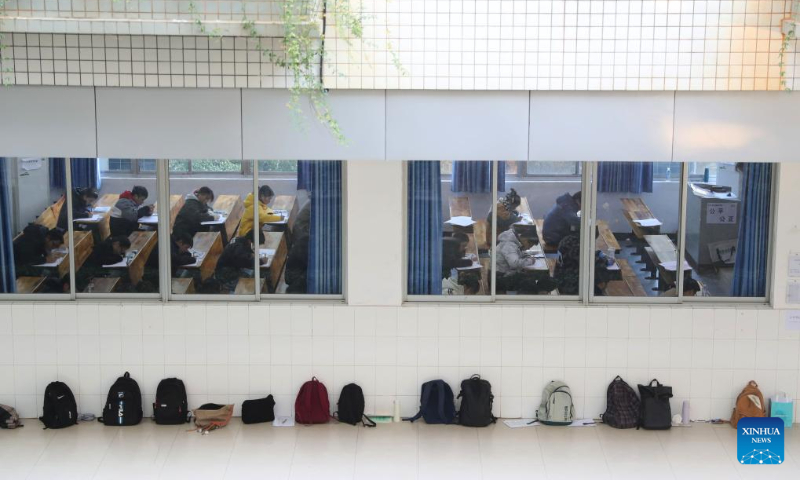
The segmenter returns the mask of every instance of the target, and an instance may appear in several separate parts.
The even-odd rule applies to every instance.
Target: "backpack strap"
[[[440,419],[444,420],[445,416],[444,408],[445,406],[445,401],[444,397],[445,393],[445,390],[443,382],[437,384],[439,392],[438,397],[438,411]]]
[[[362,414],[362,418],[361,422],[364,427],[376,427],[377,423],[364,414]]]
[[[420,409],[417,414],[412,417],[404,418],[403,421],[409,421],[413,423],[415,421],[422,417],[423,413],[423,410],[427,404],[429,400],[430,396],[430,388],[423,388],[421,399],[421,404]]]

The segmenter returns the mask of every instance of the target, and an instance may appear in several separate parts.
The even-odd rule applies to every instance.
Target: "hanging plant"
[[[2,33],[3,29],[3,23],[2,18],[5,12],[6,0],[0,0],[0,65],[2,65],[2,69],[0,72],[0,80],[4,86],[10,85],[13,72],[11,59],[5,56],[7,47],[5,43],[5,35]]]
[[[786,63],[787,65],[786,58],[789,53],[789,49],[792,41],[796,40],[796,24],[794,20],[790,18],[781,20],[782,37],[782,41],[779,53],[780,81],[780,88],[786,91],[791,91],[792,89],[787,78]]]

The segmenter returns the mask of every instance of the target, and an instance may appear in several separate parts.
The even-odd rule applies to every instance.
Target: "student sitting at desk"
[[[202,225],[202,222],[212,221],[218,218],[213,212],[209,204],[214,198],[214,192],[208,187],[204,186],[191,193],[186,195],[184,204],[181,208],[176,217],[173,228],[173,233],[185,233],[192,237],[200,231],[207,231],[208,229]]]
[[[170,239],[171,249],[171,276],[176,278],[179,267],[186,265],[190,265],[196,263],[196,259],[189,250],[193,247],[193,238],[187,234],[182,232],[172,235]]]
[[[284,276],[287,286],[286,293],[295,294],[307,293],[307,277],[309,250],[310,228],[310,202],[306,202],[304,206],[299,211],[295,220],[294,229],[292,233],[293,239],[287,257]]]
[[[224,293],[233,293],[240,278],[244,277],[248,278],[252,278],[254,273],[254,267],[255,255],[253,251],[253,245],[251,237],[240,236],[232,240],[224,249],[218,260],[215,271],[215,278],[222,283],[222,289]],[[260,264],[265,264],[268,260],[265,258],[260,258]]]
[[[498,236],[509,229],[512,225],[520,220],[520,214],[515,209],[521,205],[521,198],[512,187],[511,191],[498,201],[496,208],[497,212],[497,232]],[[492,212],[490,210],[487,216],[487,236],[491,237],[492,225]],[[493,242],[487,242],[491,245]]]
[[[534,265],[536,260],[533,256],[523,250],[523,246],[515,231],[511,228],[498,235],[497,256],[496,264],[497,274],[498,290],[507,291],[518,291],[521,281],[520,274],[522,274],[524,268]]]
[[[469,237],[462,233],[455,233],[453,236],[444,238],[442,248],[442,293],[445,295],[463,295],[472,293],[466,293],[465,284],[467,279],[474,278],[468,275],[459,275],[458,268],[469,267],[473,265],[474,259],[467,257],[466,252]],[[471,282],[469,291],[473,291],[474,282]]]
[[[581,219],[578,213],[581,209],[581,191],[572,195],[566,193],[558,198],[554,207],[549,211],[544,220],[543,225],[543,234],[544,240],[547,244],[556,245],[565,237],[580,230]]]
[[[72,194],[72,214],[73,220],[77,219],[88,218],[92,217],[92,208],[98,197],[98,192],[93,188],[81,188],[74,188]],[[57,227],[65,231],[68,229],[68,210],[65,205],[61,210],[57,222]],[[73,226],[82,229],[89,229],[85,224],[77,224]]]
[[[685,278],[683,284],[683,297],[692,296],[697,296],[701,291],[701,287],[698,281],[693,278]],[[677,296],[677,284],[672,284],[671,288],[661,294],[661,296],[672,297]]]
[[[51,260],[52,252],[63,245],[63,231],[56,228],[48,230],[46,227],[36,224],[30,224],[24,228],[20,237],[16,239],[13,245],[15,269],[18,276],[22,276],[23,271],[30,272],[30,267],[37,265],[46,263]]]
[[[121,262],[131,245],[130,240],[124,236],[111,236],[103,241],[95,245],[90,255],[76,276],[77,290],[84,291],[93,277],[118,277],[128,273],[123,269],[116,269],[103,268],[104,265],[112,265]]]
[[[109,217],[110,236],[115,236],[122,235],[127,237],[133,232],[138,230],[138,219],[142,217],[152,215],[153,209],[153,205],[142,205],[148,196],[148,192],[146,188],[142,186],[134,186],[132,190],[123,192],[114,206],[110,211]]]
[[[261,185],[258,191],[259,243],[264,243],[264,236],[260,228],[266,223],[283,221],[283,216],[274,212],[268,205],[272,200],[274,196],[274,191],[267,185]],[[253,212],[252,210],[254,201],[253,194],[249,193],[244,201],[244,212],[239,228],[239,236],[249,236],[253,228]]]

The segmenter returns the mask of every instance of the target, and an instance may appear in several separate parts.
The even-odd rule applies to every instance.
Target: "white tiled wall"
[[[789,14],[790,1],[780,0],[365,0],[360,3],[365,14],[364,39],[349,43],[332,27],[328,29],[326,85],[331,88],[370,89],[517,90],[774,90],[780,88],[779,52],[781,45],[780,20]],[[17,19],[5,19],[3,31],[35,34],[29,37],[11,36],[15,75],[7,75],[13,84],[39,84],[281,88],[286,85],[283,72],[259,61],[259,52],[245,42],[224,38],[221,46],[203,44],[187,10],[189,2],[161,1],[62,0],[54,10],[55,0],[21,0],[9,2],[9,8],[24,4]],[[273,1],[247,1],[207,0],[195,2],[204,19],[237,22],[247,10],[248,18],[267,22],[275,18]],[[790,87],[794,85],[795,40],[785,59]],[[176,35],[173,39],[142,39],[141,35]],[[272,38],[265,43],[278,52],[281,43]],[[101,22],[86,20],[98,16],[118,20]],[[143,22],[120,23],[130,18],[147,20]],[[29,19],[42,14],[46,20]],[[63,54],[54,49],[68,47]]]
[[[412,414],[418,406],[419,386],[424,381],[442,377],[457,390],[460,381],[477,372],[493,384],[496,415],[508,417],[532,416],[546,381],[561,378],[570,385],[579,416],[596,416],[604,411],[606,386],[617,374],[633,385],[656,378],[674,388],[673,409],[685,399],[691,400],[692,418],[728,417],[735,397],[747,381],[755,378],[766,396],[781,390],[795,396],[798,391],[800,333],[784,331],[779,311],[764,309],[635,307],[449,306],[355,307],[341,305],[127,304],[0,304],[0,403],[14,404],[24,417],[37,417],[46,384],[56,378],[69,384],[78,398],[80,412],[99,413],[108,389],[116,377],[128,370],[141,386],[148,416],[158,380],[175,375],[185,380],[191,407],[208,401],[237,403],[269,393],[275,395],[278,413],[290,415],[299,386],[314,375],[326,384],[334,403],[343,384],[355,381],[364,388],[369,413],[391,414],[394,398],[400,399],[404,416]]]

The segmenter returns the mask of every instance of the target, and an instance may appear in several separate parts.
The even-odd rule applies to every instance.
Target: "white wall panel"
[[[290,98],[289,93],[284,89],[244,90],[242,94],[244,156],[248,159],[297,159],[320,160],[340,159],[347,160],[383,160],[385,151],[385,91],[331,91],[328,104],[346,139],[346,144],[342,145],[317,119],[307,99],[300,99],[304,117],[296,118],[286,106]]]
[[[797,131],[800,120],[800,96],[794,93],[778,92],[677,92],[676,96],[675,117],[675,142],[674,157],[676,161],[723,162],[791,162],[800,160],[800,136]]]
[[[456,92],[434,91],[387,91],[387,160],[527,160],[528,92]]]
[[[0,87],[0,156],[87,157],[96,157],[94,88],[60,87]]]
[[[97,117],[98,155],[102,157],[147,158],[241,158],[241,98],[239,90],[202,89],[134,89],[98,88],[97,93]]]
[[[531,93],[530,121],[530,161],[670,161],[672,145],[673,107],[673,92],[634,93],[630,92],[599,92],[593,93],[577,92],[535,93]]]

